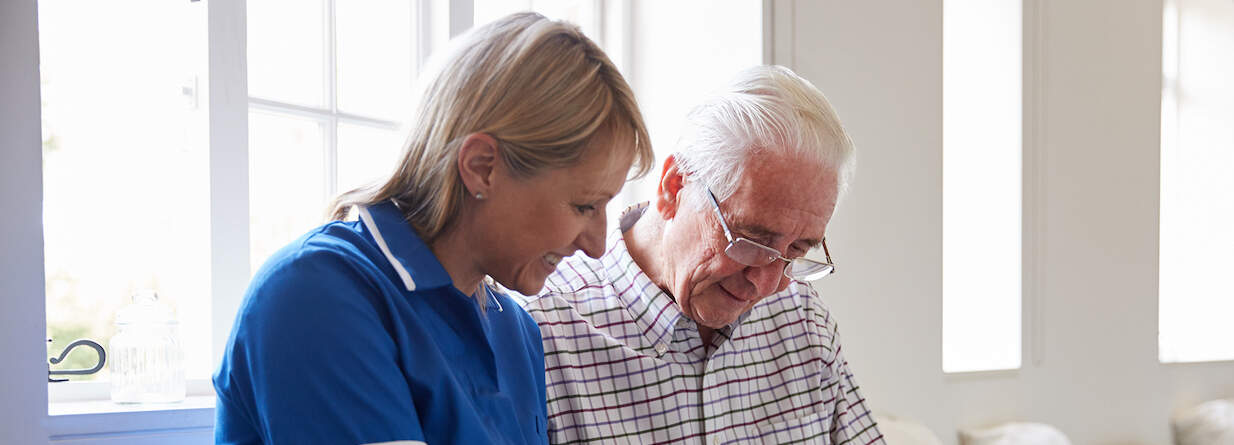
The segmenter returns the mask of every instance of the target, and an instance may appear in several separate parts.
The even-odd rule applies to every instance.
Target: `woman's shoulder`
[[[315,228],[277,250],[266,259],[254,277],[254,282],[263,277],[302,274],[306,268],[329,264],[340,265],[358,262],[368,262],[370,243],[357,228],[355,222],[334,221]]]
[[[248,288],[249,298],[260,296],[266,297],[302,293],[318,294],[322,297],[352,292],[340,292],[348,290],[366,293],[385,275],[372,257],[381,254],[356,227],[355,223],[335,221],[321,226],[303,235],[270,255],[254,275]]]

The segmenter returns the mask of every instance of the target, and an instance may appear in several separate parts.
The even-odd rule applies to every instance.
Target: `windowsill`
[[[48,431],[52,440],[69,439],[80,436],[92,436],[139,432],[162,431],[207,431],[212,429],[214,421],[215,399],[214,395],[188,396],[183,402],[163,404],[118,404],[105,400],[54,402],[49,404]]]
[[[1234,364],[1234,359],[1214,359],[1212,360],[1190,361],[1158,361],[1162,365],[1173,367],[1198,366],[1217,366]]]
[[[973,380],[994,379],[1013,378],[1018,376],[1020,372],[1020,368],[1013,368],[1011,369],[983,370],[975,371],[944,372],[945,378],[949,381],[962,381]]]
[[[215,396],[205,395],[207,396],[188,396],[183,402],[169,403],[125,404],[114,403],[108,400],[54,402],[49,404],[49,416],[56,416],[137,412],[179,411],[205,409],[213,410],[215,406]]]

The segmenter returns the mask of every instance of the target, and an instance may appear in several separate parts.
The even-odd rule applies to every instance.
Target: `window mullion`
[[[211,288],[212,314],[212,357],[215,364],[221,358],[233,319],[239,308],[250,274],[248,116],[246,1],[230,2],[208,2],[208,61],[210,182]]]
[[[325,5],[326,9],[325,20],[326,31],[324,35],[326,40],[325,44],[324,71],[326,82],[326,107],[330,112],[330,116],[323,131],[324,165],[325,174],[323,192],[327,203],[337,192],[338,162],[337,142],[338,124],[339,119],[337,70],[337,21],[335,15],[337,10],[335,0],[326,0]]]

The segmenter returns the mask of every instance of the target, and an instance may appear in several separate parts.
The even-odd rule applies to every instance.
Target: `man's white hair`
[[[756,162],[755,156],[761,152],[784,151],[800,157],[803,162],[817,162],[824,168],[818,173],[835,175],[838,199],[844,195],[855,167],[853,144],[825,96],[810,82],[783,66],[756,66],[739,73],[727,88],[714,94],[688,114],[674,157],[681,172],[711,189],[721,202],[733,194],[748,162]]]

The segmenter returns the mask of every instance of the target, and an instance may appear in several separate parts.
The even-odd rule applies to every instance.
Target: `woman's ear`
[[[457,165],[461,179],[469,195],[473,197],[488,195],[492,187],[499,154],[496,139],[489,135],[484,133],[474,133],[467,136],[458,150]]]
[[[665,159],[662,169],[661,177],[658,185],[655,200],[655,205],[657,210],[665,220],[673,218],[680,207],[683,195],[681,193],[684,187],[684,175],[679,169],[675,157],[671,155]]]

